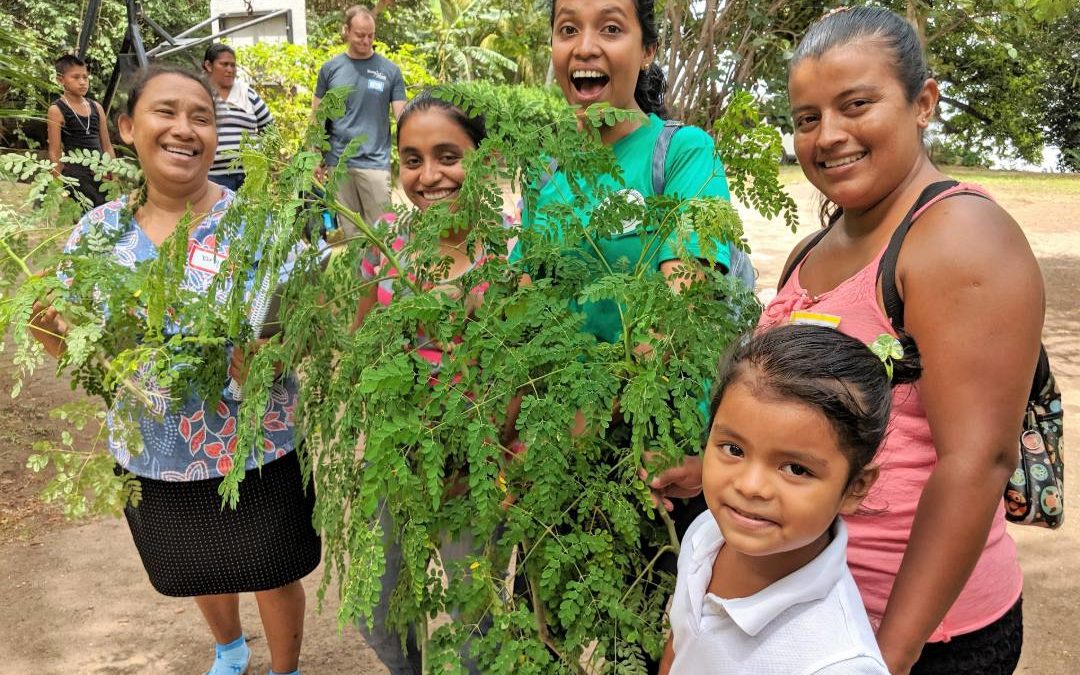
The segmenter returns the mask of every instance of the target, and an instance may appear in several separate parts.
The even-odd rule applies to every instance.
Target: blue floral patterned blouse
[[[108,448],[119,464],[137,476],[166,481],[194,481],[221,477],[232,467],[237,441],[236,431],[239,402],[224,394],[214,407],[192,395],[180,407],[167,407],[168,392],[150,390],[156,416],[142,415],[137,417],[143,448],[130,447],[132,434],[121,434],[118,403],[108,412],[106,420],[109,433]],[[64,250],[71,251],[82,237],[94,227],[112,233],[124,230],[111,252],[119,263],[133,269],[137,263],[157,258],[157,248],[132,218],[126,221],[122,216],[127,200],[126,196],[93,209],[81,218]],[[298,385],[294,375],[289,372],[274,383],[262,421],[263,432],[262,453],[251,452],[245,462],[248,470],[282,457],[295,448],[293,427]],[[220,220],[236,195],[223,187],[223,194],[206,218],[190,231],[184,288],[205,295],[216,272],[206,262],[219,264],[228,257],[229,241],[218,241],[216,234]],[[225,289],[218,293],[218,301],[224,301]]]

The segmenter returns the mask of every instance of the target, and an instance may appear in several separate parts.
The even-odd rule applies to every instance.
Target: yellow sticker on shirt
[[[789,323],[795,325],[813,325],[834,328],[838,328],[841,321],[841,317],[834,315],[820,313],[801,311],[793,311],[790,316]]]

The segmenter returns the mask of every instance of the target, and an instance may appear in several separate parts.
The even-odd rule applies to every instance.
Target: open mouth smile
[[[860,160],[866,156],[867,152],[863,151],[857,153],[834,159],[829,160],[822,162],[818,165],[826,169],[832,169],[847,166]]]
[[[422,191],[417,193],[428,202],[437,202],[448,198],[457,194],[460,188],[445,188],[443,189]]]
[[[575,90],[584,98],[590,99],[598,97],[603,90],[610,81],[610,76],[597,70],[587,69],[577,69],[570,72],[570,81]]]
[[[191,147],[172,145],[164,145],[163,148],[168,153],[185,157],[194,157],[201,153],[193,147]]]

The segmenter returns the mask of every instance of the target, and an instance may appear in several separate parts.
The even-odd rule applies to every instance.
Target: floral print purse
[[[1056,529],[1064,521],[1063,496],[1064,463],[1063,458],[1063,412],[1061,394],[1051,371],[1045,349],[1041,349],[1031,394],[1028,400],[1020,442],[1018,467],[1006,486],[1005,498],[1006,516],[1010,522]]]

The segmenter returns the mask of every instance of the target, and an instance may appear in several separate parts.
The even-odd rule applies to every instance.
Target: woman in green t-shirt
[[[615,108],[643,112],[644,118],[633,118],[599,129],[601,141],[611,147],[622,173],[620,180],[608,175],[601,179],[602,194],[619,195],[637,203],[658,194],[686,199],[708,197],[730,200],[722,161],[715,153],[713,139],[699,127],[665,124],[664,75],[656,61],[658,37],[653,0],[613,0],[601,4],[586,0],[555,0],[552,5],[552,61],[555,77],[568,103],[583,109],[602,101]],[[538,197],[522,211],[522,228],[559,236],[563,228],[547,215],[553,205],[569,206],[582,223],[586,223],[603,198],[581,200],[569,183],[576,178],[557,168],[540,186]],[[679,246],[704,263],[731,271],[730,248],[721,242],[703,249],[694,234],[676,244],[674,232],[647,257],[675,288],[686,264],[676,252]],[[690,455],[683,464],[657,475],[651,483],[656,499],[669,511],[674,508],[673,498],[699,497],[701,485],[701,459]],[[638,223],[628,223],[621,234],[596,241],[599,252],[612,268],[621,260],[639,260],[650,237]],[[618,306],[610,299],[578,305],[585,318],[584,328],[604,343],[621,339],[622,327]],[[681,510],[675,521],[688,523],[705,508],[702,502]],[[511,253],[511,261],[522,257],[522,243]]]

